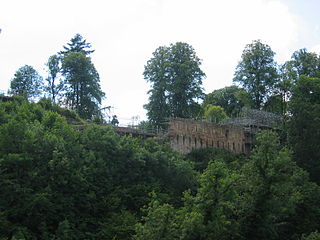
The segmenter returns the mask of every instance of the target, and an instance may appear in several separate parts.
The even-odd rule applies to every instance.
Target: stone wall
[[[246,133],[244,128],[240,126],[232,125],[223,125],[200,121],[193,120],[189,119],[175,118],[170,120],[168,134],[172,147],[179,152],[184,153],[189,153],[192,149],[212,147],[216,148],[225,149],[235,153],[249,154],[252,144],[252,138]]]

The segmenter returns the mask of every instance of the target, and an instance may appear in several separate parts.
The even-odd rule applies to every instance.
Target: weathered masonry
[[[212,147],[216,148],[225,149],[232,152],[237,153],[249,154],[253,143],[253,136],[245,127],[236,125],[229,124],[223,125],[201,121],[192,120],[190,119],[175,118],[170,120],[168,134],[172,147],[179,152],[184,153],[188,153],[194,149]]]

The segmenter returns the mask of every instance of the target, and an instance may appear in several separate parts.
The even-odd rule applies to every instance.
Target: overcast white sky
[[[293,52],[301,48],[306,48],[310,51],[320,52],[320,1],[316,0],[89,0],[0,0],[0,7],[0,66],[0,90],[7,90],[16,70],[26,64],[31,65],[44,77],[46,76],[45,65],[49,57],[59,51],[76,33],[80,33],[95,49],[92,59],[100,75],[102,89],[107,97],[103,104],[105,106],[113,106],[114,114],[118,115],[121,124],[128,123],[133,116],[140,116],[141,120],[146,119],[146,113],[142,106],[148,101],[147,93],[149,86],[142,75],[146,62],[152,57],[152,53],[157,47],[180,41],[186,42],[194,47],[199,57],[203,60],[202,69],[208,77],[202,82],[206,93],[232,84],[233,73],[245,46],[253,40],[260,39],[269,45],[277,53],[276,58],[278,64],[290,59]]]

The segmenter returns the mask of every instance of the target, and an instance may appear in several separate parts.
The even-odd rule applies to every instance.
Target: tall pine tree
[[[88,55],[95,51],[90,49],[91,45],[84,40],[81,35],[77,34],[67,46],[63,46],[66,51],[61,51],[60,53],[62,57],[62,73],[65,78],[67,89],[65,94],[66,98],[66,102],[68,106],[77,111],[80,116],[86,119],[90,119],[94,116],[101,115],[100,109],[100,105],[105,93],[101,89],[99,75],[94,66],[91,59]]]

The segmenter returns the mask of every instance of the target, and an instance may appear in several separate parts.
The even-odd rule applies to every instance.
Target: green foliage
[[[301,49],[294,52],[290,60],[286,62],[282,65],[280,69],[281,73],[281,77],[280,81],[276,85],[276,87],[273,98],[267,104],[267,108],[272,110],[273,112],[280,113],[284,116],[288,113],[288,103],[291,97],[296,84],[299,78],[303,76],[314,77],[320,77],[320,60],[319,56],[315,53],[307,52],[307,49]]]
[[[61,115],[66,118],[68,122],[73,123],[82,123],[84,122],[80,117],[75,110],[72,110],[60,107],[60,106],[52,102],[52,100],[48,98],[41,98],[38,102],[39,105],[46,110],[49,110],[57,113]]]
[[[56,99],[59,95],[61,91],[64,87],[64,84],[62,80],[60,79],[58,79],[60,71],[61,71],[61,58],[57,55],[53,55],[49,57],[47,64],[49,76],[46,78],[47,82],[47,85],[45,89],[51,96],[52,101],[55,103],[56,101]]]
[[[53,84],[53,80],[59,70],[65,79],[63,83],[56,86],[55,92],[62,90],[64,90],[65,96],[65,102],[71,109],[75,110],[82,118],[91,120],[93,117],[97,116],[101,118],[100,104],[105,94],[101,89],[99,75],[94,66],[89,55],[95,50],[88,50],[91,48],[91,44],[86,42],[80,34],[76,34],[71,40],[71,42],[67,44],[69,46],[64,46],[65,51],[59,52],[59,56],[52,56],[49,60],[48,64],[51,76],[51,85]],[[59,65],[59,61],[61,61],[61,68]]]
[[[10,92],[13,94],[19,95],[29,99],[38,97],[41,93],[41,89],[43,84],[42,79],[42,78],[32,66],[26,65],[17,70],[10,84]]]
[[[165,128],[166,118],[173,117],[180,117],[185,118],[196,117],[200,111],[200,107],[196,100],[203,98],[202,86],[202,80],[205,76],[205,75],[200,68],[201,60],[197,57],[193,47],[186,43],[178,42],[176,44],[172,44],[168,47],[164,46],[157,48],[153,54],[153,58],[148,61],[143,74],[145,79],[151,84],[151,89],[149,92],[149,103],[145,105],[145,108],[150,122],[154,125],[160,127]]]
[[[65,55],[69,53],[73,53],[80,52],[84,54],[84,55],[88,55],[94,52],[94,50],[88,50],[91,48],[91,44],[86,42],[86,41],[80,34],[76,34],[70,41],[70,43],[66,44],[69,46],[64,46],[62,47],[66,50],[64,51],[60,51],[59,54],[61,55]]]
[[[277,239],[282,238],[289,239],[295,231],[292,231],[293,216],[299,215],[298,209],[308,201],[310,190],[318,197],[318,191],[313,188],[313,184],[308,181],[308,174],[300,168],[296,166],[296,164],[292,159],[288,150],[280,148],[279,140],[275,132],[265,131],[260,134],[257,138],[257,146],[254,151],[252,157],[252,161],[244,166],[243,170],[246,184],[250,184],[250,191],[245,194],[248,207],[247,211],[247,215],[244,220],[246,228],[243,231],[248,239]]]
[[[319,182],[319,111],[320,88],[319,79],[302,76],[291,86],[291,80],[276,83],[275,91],[263,105],[274,112],[286,112],[283,102],[287,102],[292,92],[288,129],[291,151],[282,147],[276,132],[264,131],[258,134],[256,145],[250,157],[241,156],[219,149],[198,149],[185,156],[173,151],[167,141],[161,138],[145,139],[117,135],[110,126],[91,124],[84,125],[83,130],[78,131],[68,124],[82,121],[76,111],[61,108],[50,99],[43,98],[37,103],[30,103],[23,97],[14,97],[12,101],[0,102],[0,239],[81,239],[179,239],[189,240],[220,239],[291,239],[318,239],[320,222],[320,187],[315,183],[309,181],[309,174],[302,167],[308,171],[313,181]],[[207,108],[206,117],[225,118],[222,104],[233,114],[238,111],[237,104],[248,104],[248,92],[236,87],[230,87],[208,94],[204,104]],[[70,88],[80,89],[82,85],[76,82],[87,74],[80,69],[90,60],[85,54],[89,45],[82,41],[78,51],[71,51],[63,54]],[[158,63],[145,67],[169,66],[174,69],[187,69],[172,60],[188,58],[189,51],[185,57],[176,45],[158,48],[155,55],[163,57],[151,59],[148,63]],[[169,86],[169,75],[164,74],[162,78],[154,78],[152,93],[163,94],[169,115],[179,107],[168,105],[178,91]],[[158,116],[157,120],[142,123],[139,128],[147,129],[164,116]],[[102,119],[96,114],[97,122]],[[162,86],[164,92],[158,91]],[[217,106],[209,105],[216,102]]]
[[[215,90],[213,92],[206,95],[203,104],[205,106],[209,104],[219,106],[223,108],[228,116],[233,117],[237,116],[240,112],[243,107],[248,107],[253,106],[251,102],[250,97],[247,92],[243,89],[233,85],[234,86],[229,86],[221,89]]]
[[[319,208],[317,202],[320,196],[319,191],[319,186],[308,181],[308,174],[296,165],[292,160],[288,150],[280,148],[279,140],[275,132],[268,131],[260,133],[257,139],[257,145],[250,160],[240,161],[234,157],[230,159],[228,156],[219,159],[222,155],[212,152],[212,159],[204,170],[199,176],[198,181],[199,187],[194,195],[187,191],[182,199],[184,205],[176,208],[171,204],[161,202],[156,195],[152,199],[141,222],[137,224],[135,239],[295,239],[303,233],[315,231],[319,225]],[[210,152],[206,152],[201,155],[206,158],[210,158]],[[195,158],[201,158],[200,152]]]
[[[179,205],[179,198],[184,190],[195,187],[195,175],[189,163],[185,161],[181,155],[170,149],[169,144],[155,139],[142,140],[131,137],[119,137],[110,127],[93,125],[81,131],[76,131],[72,126],[67,124],[66,118],[58,113],[58,108],[47,99],[43,99],[40,103],[30,103],[19,99],[16,101],[0,103],[1,122],[0,133],[0,237],[7,239],[129,239],[134,232],[134,227],[141,214],[140,209],[150,201],[149,192],[156,190],[161,198],[175,205]]]
[[[277,94],[270,96],[263,109],[268,112],[274,113],[281,116],[285,116],[285,115],[287,112],[287,103],[286,99],[284,95],[286,93],[280,92],[281,91],[280,89],[279,94]]]
[[[90,58],[86,56],[81,52],[71,52],[64,55],[62,59],[62,73],[66,80],[67,85],[66,98],[67,103],[72,109],[76,110],[81,117],[85,119],[90,119],[96,115],[100,115],[100,111],[99,107],[103,98],[105,94],[102,91],[100,87],[100,79],[98,74]]]
[[[289,134],[289,140],[293,150],[295,160],[297,161],[298,165],[309,171],[312,179],[318,183],[320,183],[320,163],[319,165],[320,151],[319,147],[320,145],[320,118],[320,78],[311,78],[303,76],[298,80],[293,92],[289,108],[291,115],[288,126]]]
[[[249,94],[253,102],[253,107],[257,109],[261,109],[264,104],[268,99],[274,88],[274,86],[278,79],[278,75],[275,61],[274,60],[274,56],[275,54],[267,44],[263,44],[260,40],[256,40],[246,46],[241,56],[241,60],[237,66],[234,77],[234,81],[240,84]]]
[[[224,149],[214,148],[198,148],[200,149],[195,149],[186,156],[186,159],[192,163],[194,169],[198,172],[203,172],[208,166],[209,162],[215,159],[225,159],[223,160],[229,163],[236,163],[240,166],[244,161],[244,156],[240,155],[237,155],[231,152]]]
[[[204,115],[207,121],[210,122],[216,123],[220,123],[224,120],[228,118],[228,117],[223,108],[219,106],[215,106],[210,104],[205,106]]]
[[[136,234],[132,239],[139,240],[146,240],[153,239],[158,240],[173,239],[177,239],[175,228],[173,224],[175,217],[175,209],[169,204],[161,204],[156,198],[156,196],[152,196],[154,197],[145,210],[147,215],[141,219],[146,223],[144,224],[137,224],[136,229]]]
[[[314,231],[316,232],[313,232],[306,236],[305,233],[302,237],[301,240],[319,240],[320,238],[320,233],[318,231]]]
[[[301,76],[316,77],[320,78],[320,70],[319,68],[320,60],[319,56],[315,53],[307,52],[308,51],[304,48],[294,52],[288,65],[289,69],[288,69],[293,81],[297,81]]]

